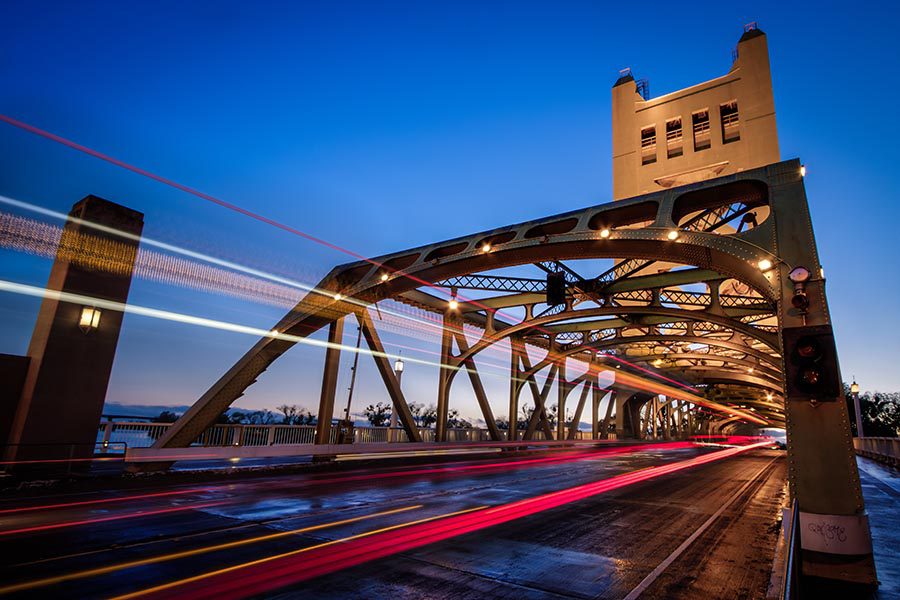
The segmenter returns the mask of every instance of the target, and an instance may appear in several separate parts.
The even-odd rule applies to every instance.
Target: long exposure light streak
[[[205,492],[208,488],[193,489],[143,494],[110,498],[105,498],[65,503],[50,504],[20,507],[11,509],[0,509],[0,515],[18,513],[51,510],[68,509],[83,506],[101,504],[117,503],[148,499],[152,499]]]
[[[217,575],[226,574],[232,571],[250,566],[261,565],[275,560],[287,558],[315,550],[325,548],[355,540],[361,540],[368,537],[386,533],[407,527],[429,523],[438,520],[462,515],[487,508],[485,505],[424,518],[409,522],[391,526],[322,543],[292,551],[221,569],[208,573],[133,593],[115,597],[111,600],[126,600],[130,598],[142,596],[151,593],[164,591],[173,587],[187,583],[200,580]]]
[[[302,487],[327,484],[341,484],[356,481],[375,481],[383,479],[413,477],[425,475],[444,475],[453,476],[473,472],[489,470],[506,470],[545,464],[554,464],[576,462],[639,452],[682,449],[693,447],[694,444],[687,442],[663,442],[665,443],[604,448],[564,455],[509,461],[500,461],[470,465],[432,467],[378,474],[353,475],[313,480],[303,483]],[[408,456],[416,453],[404,453]]]
[[[36,205],[0,195],[0,202],[12,206],[64,221],[69,221],[98,231],[157,248],[164,251],[182,255],[190,258],[266,280],[286,287],[330,297],[334,296],[331,290],[322,290],[312,285],[243,265],[144,236],[140,236],[105,225],[96,223]],[[402,314],[385,311],[398,317],[416,321],[440,331],[440,322],[432,319],[424,320]],[[346,297],[345,301],[360,307],[368,307],[368,304]],[[43,235],[48,236],[50,231],[44,231]]]
[[[248,326],[132,304],[127,304],[84,295],[58,291],[0,279],[0,291],[85,305],[90,305],[120,312],[255,336],[273,338],[311,346],[337,349],[391,359],[398,359],[400,355],[378,352],[365,348],[345,345]],[[745,418],[750,421],[762,424],[767,422],[750,413],[743,413],[737,410],[722,406],[692,394],[686,394],[663,384],[654,384],[632,375],[620,373],[616,375],[630,376],[630,385],[648,390],[655,386],[663,391],[658,392],[676,396],[688,396],[691,402]],[[465,370],[465,366],[446,365],[412,357],[405,358],[411,362],[454,371]],[[491,374],[496,377],[505,377],[498,374]]]
[[[117,600],[141,597],[159,598],[228,599],[257,595],[367,562],[539,513],[610,491],[730,457],[766,445],[766,442],[718,451],[675,463],[642,469],[594,482],[490,508],[483,508],[425,523],[412,523],[395,527],[398,531],[379,530],[241,564],[197,575],[121,596]]]
[[[15,199],[0,195],[0,202],[17,208],[64,221],[69,221],[108,234],[221,267],[223,270],[189,262],[139,247],[134,263],[134,276],[164,283],[178,283],[194,289],[216,292],[259,301],[264,297],[284,301],[272,303],[285,308],[293,308],[300,298],[292,293],[293,289],[331,297],[333,292],[297,281],[147,237],[141,236]],[[64,228],[6,213],[0,213],[0,246],[31,253],[48,258],[56,256]],[[379,313],[388,320],[382,319],[381,326],[394,327],[396,332],[411,338],[420,339],[422,332],[440,341],[443,324],[425,311],[417,316],[410,314],[412,308],[398,303],[394,309],[379,306]],[[91,245],[91,236],[76,234],[69,243],[73,248],[63,249],[66,255],[78,262],[85,245]],[[91,252],[90,257],[83,261],[102,268],[112,261],[100,260]],[[216,282],[242,276],[229,271],[237,271],[246,277],[232,282],[231,286],[212,285]],[[480,361],[486,366],[505,373],[506,366],[488,361]],[[370,305],[347,297],[346,302],[365,308]],[[421,353],[440,356],[438,352],[403,346]],[[408,327],[420,335],[414,336],[403,328]],[[108,245],[110,241],[103,239],[103,244]],[[254,277],[265,281],[254,282]]]
[[[244,325],[132,304],[126,304],[95,297],[43,288],[0,279],[0,292],[9,292],[34,297],[53,299],[59,301],[85,305],[136,315],[192,325],[268,338],[278,339],[312,346],[338,349],[349,352],[355,352],[392,359],[400,358],[400,355],[377,352],[365,348],[332,343],[325,341]],[[409,357],[404,357],[406,361],[449,369],[458,370],[462,368]]]
[[[174,181],[82,145],[47,131],[0,113],[0,120],[23,130],[53,141],[135,173],[256,220],[358,259],[381,269],[386,269],[385,265],[363,255],[262,215]],[[406,272],[399,270],[394,272],[395,275],[402,276],[418,284],[440,292],[455,301],[462,301],[497,315],[508,317],[505,313],[485,305],[476,300],[455,294],[451,297],[444,289],[437,285]],[[657,372],[646,370],[652,376],[669,382],[684,389],[692,391],[693,387]],[[539,326],[533,328],[549,333]]]
[[[161,509],[138,511],[96,518],[59,522],[4,530],[0,530],[0,536],[16,535],[26,533],[33,533],[64,528],[88,525],[126,519],[147,517],[201,509],[226,504],[222,502],[207,502],[209,503],[192,504]]]
[[[0,594],[13,593],[86,578],[94,577],[137,567],[166,562],[203,554],[210,553],[302,534],[359,522],[375,518],[397,514],[424,507],[419,504],[346,519],[258,536],[187,550],[90,569],[0,587]]]
[[[133,259],[133,272],[137,277],[165,283],[176,283],[183,286],[206,291],[213,291],[255,301],[266,300],[281,307],[294,307],[299,299],[289,290],[296,289],[331,297],[332,292],[173,245],[65,214],[0,195],[0,202],[61,220],[66,220],[133,241],[137,241],[199,260],[247,273],[243,276],[223,269],[201,265],[150,250],[139,248]],[[61,255],[83,266],[121,274],[132,271],[132,247],[104,238],[68,231],[60,227],[6,213],[0,213],[0,246],[31,253],[48,258]],[[442,323],[429,317],[419,318],[385,309],[389,319],[384,325],[400,327],[401,335],[410,335],[402,328],[409,325],[415,330],[440,338]],[[506,366],[483,360],[482,365],[505,373]],[[422,353],[440,357],[438,351],[416,350]],[[365,308],[368,304],[351,299],[346,301]],[[633,366],[653,376],[660,375],[637,365]],[[628,361],[615,357],[620,362],[631,365]],[[495,349],[492,343],[487,349]]]

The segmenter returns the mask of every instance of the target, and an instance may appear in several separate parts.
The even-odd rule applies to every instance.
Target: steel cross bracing
[[[348,265],[335,269],[318,287],[365,304],[391,298],[430,308],[424,281],[436,287],[495,289],[521,296],[512,300],[503,296],[470,303],[460,296],[462,322],[482,327],[489,338],[480,347],[491,344],[498,330],[514,332],[539,347],[585,341],[592,333],[560,329],[567,321],[593,315],[575,308],[584,304],[602,307],[604,320],[594,330],[618,330],[626,327],[660,325],[701,336],[731,329],[762,346],[768,333],[752,325],[772,312],[779,293],[758,272],[748,269],[763,247],[752,242],[760,227],[733,235],[716,236],[715,230],[751,207],[766,205],[766,195],[762,187],[743,177],[724,183],[729,191],[693,198],[689,192],[679,200],[655,203],[636,199],[593,208]],[[293,344],[276,337],[262,341],[194,407],[159,445],[185,443],[191,432],[230,403],[273,361]],[[567,258],[621,257],[630,253],[642,261],[660,260],[696,266],[691,273],[674,272],[657,275],[636,275],[611,282],[601,297],[586,289],[588,280],[561,262]],[[357,310],[348,301],[312,293],[274,329],[304,335]],[[576,293],[566,305],[537,311],[544,282],[536,279],[497,277],[480,271],[530,262],[547,271],[563,271]],[[753,293],[746,296],[720,294],[717,283],[729,277],[743,281]],[[526,307],[526,324],[507,323],[499,317],[504,305]],[[691,277],[707,284],[711,292],[706,294],[677,289]],[[683,235],[676,245],[665,237],[674,222],[682,220]],[[597,231],[608,228],[615,232],[602,242]],[[556,328],[541,340],[535,335],[546,327]],[[721,255],[725,263],[714,265],[713,254]],[[325,386],[322,397],[331,395],[331,386]],[[690,186],[702,192],[710,186]],[[739,319],[753,317],[745,324]]]
[[[621,436],[672,435],[783,423],[787,427],[791,490],[804,512],[823,515],[859,515],[863,509],[845,402],[813,404],[785,397],[779,333],[786,327],[828,324],[829,316],[799,162],[791,160],[711,180],[499,228],[336,267],[278,323],[231,368],[154,444],[158,448],[187,446],[299,339],[327,328],[329,337],[318,412],[317,441],[330,439],[342,330],[346,315],[355,315],[376,358],[379,373],[408,431],[413,425],[401,407],[404,401],[367,308],[387,299],[419,306],[442,316],[441,364],[437,379],[438,418],[435,440],[447,439],[447,417],[455,374],[465,370],[487,424],[499,406],[482,385],[475,359],[481,351],[507,339],[511,349],[508,440],[520,435],[570,436],[564,426],[553,432],[546,417],[553,388],[557,389],[556,405],[564,407],[569,393],[579,388],[578,412],[590,403],[593,436],[600,437],[600,402],[607,402],[603,427],[614,427]],[[570,292],[564,305],[546,311],[544,280],[494,276],[491,271],[524,265],[564,271]],[[788,302],[794,291],[787,272],[800,264],[815,275],[805,284],[810,307],[801,315]],[[613,259],[617,266],[590,280],[564,264],[583,259]],[[514,431],[520,392],[527,386],[536,404],[523,432]],[[567,373],[569,359],[590,364],[582,380]],[[728,224],[753,210],[755,227],[735,229]],[[606,370],[616,373],[612,389],[602,389],[598,375]],[[496,296],[478,300],[465,297],[468,289],[499,292]],[[543,357],[532,364],[524,345],[543,347]],[[475,326],[481,335],[468,341],[461,329]],[[705,282],[707,291],[700,293],[683,287]],[[459,295],[451,309],[447,286]],[[650,273],[647,266],[661,264],[663,273]],[[495,438],[505,433],[489,425]],[[760,270],[761,260],[773,268]],[[686,389],[677,380],[695,384]]]

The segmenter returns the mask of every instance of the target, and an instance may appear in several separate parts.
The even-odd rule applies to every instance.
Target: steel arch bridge
[[[186,447],[295,343],[322,329],[329,328],[315,442],[329,443],[345,317],[354,314],[409,441],[421,439],[368,308],[389,299],[440,314],[442,324],[435,441],[446,441],[451,387],[460,371],[466,371],[492,439],[530,439],[540,430],[549,438],[552,434],[545,407],[553,381],[557,382],[559,412],[563,416],[569,395],[580,387],[570,428],[559,418],[556,439],[572,438],[590,396],[594,437],[604,437],[615,407],[615,430],[625,437],[697,432],[702,424],[722,432],[745,425],[786,427],[791,491],[804,512],[825,515],[862,515],[863,508],[846,407],[842,401],[817,404],[786,398],[780,331],[787,327],[830,323],[825,292],[799,161],[790,160],[708,181],[546,217],[336,267],[234,365],[155,443],[155,448]],[[479,353],[507,339],[511,349],[508,432],[498,428],[474,360]],[[565,304],[546,306],[546,279],[501,276],[496,270],[530,264],[566,278]],[[791,306],[793,287],[786,274],[801,264],[814,275],[805,287],[810,307],[802,313]],[[614,258],[614,267],[600,274],[579,273],[570,261]],[[528,386],[536,406],[523,431],[516,431],[520,396]],[[585,374],[570,379],[567,369],[569,359],[588,364]],[[532,364],[525,345],[544,348],[544,357]],[[613,386],[601,386],[599,375],[605,371],[617,372]],[[597,413],[603,395],[612,391],[601,426]],[[487,296],[476,300],[464,295],[471,290]],[[463,328],[480,332],[472,343]],[[548,372],[542,386],[536,376]]]

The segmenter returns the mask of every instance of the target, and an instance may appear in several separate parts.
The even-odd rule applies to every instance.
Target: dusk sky
[[[358,252],[375,255],[612,200],[610,90],[621,68],[630,66],[656,96],[725,74],[744,24],[755,20],[768,37],[782,160],[797,157],[807,166],[806,183],[845,380],[856,376],[863,390],[900,391],[898,281],[900,202],[894,182],[899,157],[891,106],[898,94],[895,8],[836,3],[728,3],[683,5],[651,1],[604,7],[598,2],[348,3],[83,3],[5,2],[0,21],[0,112]],[[350,257],[0,122],[0,196],[63,212],[86,194],[97,195],[145,213],[144,236],[310,284]],[[106,402],[186,406],[195,400],[256,341],[250,336],[129,315],[125,321]],[[268,329],[286,312],[277,307],[135,279],[130,303]],[[265,409],[286,403],[316,408],[324,352],[320,348],[296,347],[264,374],[237,405]],[[25,354],[40,304],[35,298],[1,294],[0,353]],[[0,279],[44,287],[51,261],[0,249]],[[402,381],[409,400],[430,404],[436,401],[437,368],[410,363]],[[483,373],[495,414],[506,415],[508,357],[487,355]],[[354,413],[362,404],[387,399],[370,358],[362,357]],[[464,416],[478,417],[468,383],[459,378],[451,402]],[[345,403],[351,357],[344,356],[337,405]],[[0,203],[0,210],[59,224],[48,217]],[[393,347],[428,345],[389,333],[385,340]],[[355,344],[355,327],[347,326],[345,344]]]

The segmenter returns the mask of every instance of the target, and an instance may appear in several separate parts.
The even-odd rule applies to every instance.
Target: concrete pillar
[[[88,300],[83,304],[45,298],[42,302],[28,351],[29,365],[9,433],[6,460],[45,460],[92,457],[124,313],[103,309],[96,312]],[[139,240],[125,238],[90,227],[84,221],[99,224],[139,237],[143,227],[143,214],[95,196],[88,196],[74,205],[65,224],[47,285],[48,290],[123,303],[127,302]]]

